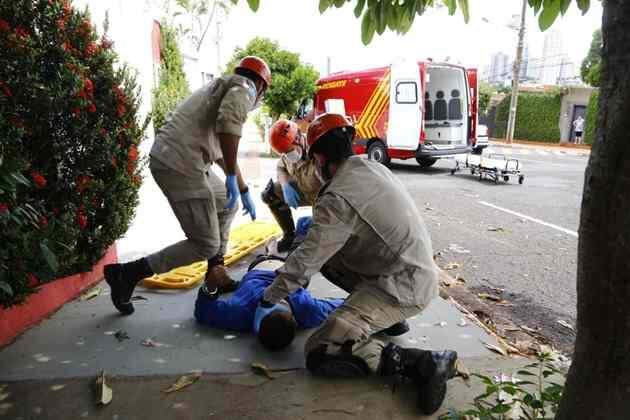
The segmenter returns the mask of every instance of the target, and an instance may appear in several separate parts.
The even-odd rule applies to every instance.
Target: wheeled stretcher
[[[509,158],[506,155],[500,154],[478,155],[470,154],[465,155],[457,155],[455,159],[455,166],[451,171],[451,176],[464,168],[469,169],[472,175],[478,175],[480,181],[485,177],[492,179],[497,184],[502,178],[504,182],[508,182],[511,176],[517,177],[519,184],[523,184],[525,177],[522,173],[522,166],[517,159]]]

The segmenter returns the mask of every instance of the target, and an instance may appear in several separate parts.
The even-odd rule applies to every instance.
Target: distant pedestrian
[[[584,127],[584,123],[585,121],[583,117],[579,116],[573,121],[573,125],[575,134],[575,144],[582,144],[582,139]]]

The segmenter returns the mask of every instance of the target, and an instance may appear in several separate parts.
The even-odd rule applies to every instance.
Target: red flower
[[[87,218],[83,213],[79,212],[77,214],[77,222],[78,224],[81,229],[85,229],[87,226]]]
[[[110,49],[112,46],[112,41],[104,37],[103,36],[101,43],[101,48],[106,49]]]
[[[58,28],[61,30],[65,30],[65,26],[66,22],[64,18],[60,18],[62,19],[58,19],[56,23],[57,23]]]
[[[138,158],[138,151],[136,146],[134,145],[133,145],[129,148],[128,155],[128,160],[131,162],[136,162]]]
[[[44,216],[42,215],[39,220],[40,227],[44,228],[48,226],[48,219]]]
[[[101,128],[100,131],[101,136],[106,137],[107,135],[107,131],[103,128]]]
[[[84,89],[90,94],[92,94],[94,89],[93,82],[88,78],[87,77],[84,81]]]
[[[8,212],[9,208],[8,204],[0,202],[0,214],[4,214],[4,213]]]
[[[80,193],[81,193],[86,189],[88,188],[92,180],[90,176],[85,175],[81,175],[77,177],[76,182],[76,191]]]
[[[16,27],[15,29],[15,33],[18,38],[27,38],[29,37],[29,33],[25,28],[21,27]]]
[[[40,281],[39,280],[34,274],[30,273],[28,273],[27,276],[27,282],[28,286],[32,288],[38,285]]]
[[[137,175],[133,175],[132,182],[137,186],[139,186],[141,183],[142,179],[139,175],[135,174]]]
[[[64,41],[62,45],[63,50],[67,52],[71,52],[72,48],[71,44],[67,41]]]
[[[79,107],[75,107],[77,108],[73,108],[71,111],[74,116],[74,117],[78,118],[80,115],[81,111]]]
[[[12,92],[8,86],[2,81],[0,81],[0,86],[2,89],[5,95],[5,96],[9,97],[13,96]]]
[[[98,47],[95,43],[91,42],[86,46],[85,50],[85,54],[87,57],[91,57],[92,56],[98,52]]]
[[[117,106],[117,115],[120,117],[124,116],[124,115],[126,112],[126,108],[124,104],[120,103]]]
[[[43,176],[39,173],[35,171],[34,171],[32,172],[31,173],[31,177],[36,186],[36,187],[40,189],[45,187],[47,185],[47,181],[44,176]]]
[[[0,19],[0,32],[9,32],[10,30],[10,26],[8,22],[2,19]]]
[[[95,113],[97,109],[96,108],[95,104],[94,103],[90,103],[88,106],[88,112],[91,113]]]

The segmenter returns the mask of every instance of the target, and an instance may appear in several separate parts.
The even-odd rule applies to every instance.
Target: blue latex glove
[[[313,221],[311,216],[305,216],[299,218],[296,225],[296,234],[300,236],[306,236],[310,227],[311,227]]]
[[[248,190],[247,192],[242,193],[241,196],[242,203],[244,210],[243,214],[249,214],[252,220],[256,220],[256,212],[254,203]]]
[[[275,304],[269,307],[264,307],[262,301],[258,306],[255,313],[254,319],[254,323],[253,327],[256,334],[258,334],[260,330],[260,326],[264,318],[271,313],[275,311],[289,311],[284,305]]]
[[[291,207],[297,209],[299,205],[300,198],[299,194],[291,184],[287,183],[281,185],[283,191],[284,201]]]
[[[227,202],[225,207],[230,209],[234,208],[237,202],[238,197],[240,196],[240,192],[236,175],[227,175],[225,183],[227,192]]]

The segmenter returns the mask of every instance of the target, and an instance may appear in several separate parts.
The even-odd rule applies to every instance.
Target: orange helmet
[[[309,125],[307,133],[307,140],[309,152],[317,141],[328,132],[336,128],[346,128],[350,130],[351,140],[354,139],[355,130],[351,122],[347,118],[340,114],[329,113],[325,113],[316,117],[310,125]]]
[[[278,154],[282,154],[290,152],[294,146],[298,136],[298,127],[296,123],[285,119],[280,119],[271,126],[270,133],[270,143],[273,150]]]
[[[236,69],[245,69],[253,72],[259,76],[265,83],[268,88],[271,84],[271,72],[266,62],[262,59],[258,57],[254,56],[245,56],[239,63],[236,67]]]

